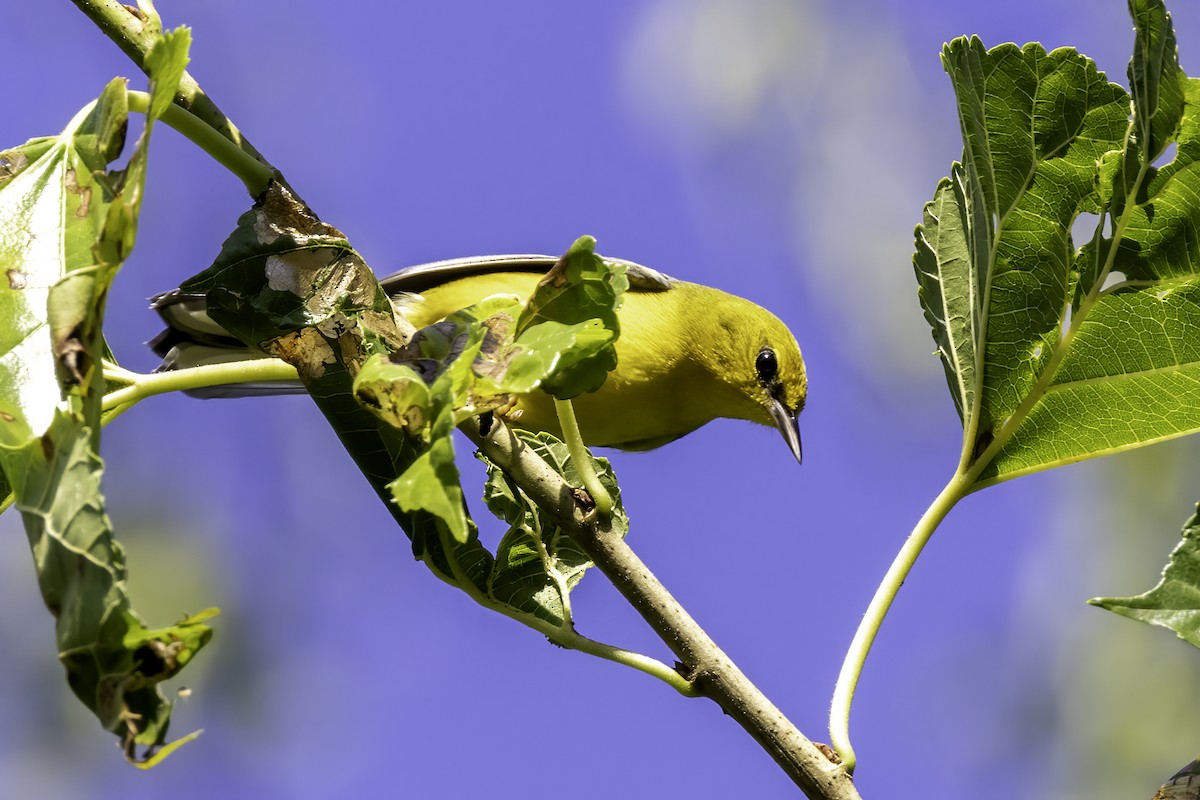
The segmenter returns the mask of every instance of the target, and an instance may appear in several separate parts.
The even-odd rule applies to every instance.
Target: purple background
[[[802,421],[806,462],[798,468],[775,433],[724,420],[652,454],[613,454],[640,555],[753,680],[811,737],[823,741],[833,682],[855,625],[899,544],[955,467],[961,432],[917,300],[910,265],[912,228],[934,186],[960,151],[953,98],[937,57],[943,41],[960,34],[1079,47],[1121,84],[1132,38],[1123,3],[1049,0],[1007,2],[723,0],[581,3],[159,2],[168,24],[193,27],[193,75],[325,219],[342,228],[379,273],[427,260],[474,254],[563,250],[581,233],[596,235],[601,250],[754,299],[782,316],[803,344],[813,391]],[[0,516],[0,793],[13,798],[518,797],[789,797],[797,792],[756,745],[709,701],[686,701],[647,676],[556,647],[433,579],[304,397],[223,403],[165,396],[148,401],[105,431],[109,510],[129,556],[134,603],[153,625],[218,604],[217,639],[183,677],[193,695],[177,706],[173,733],[207,732],[148,775],[134,771],[64,685],[16,514]],[[1196,495],[1196,447],[1186,441],[1013,482],[969,498],[948,519],[899,598],[863,676],[852,725],[864,797],[1145,798],[1198,749],[1196,652],[1169,635],[1084,606],[1087,596],[1139,593],[1153,584]],[[248,202],[239,183],[165,126],[156,132],[141,237],[110,301],[110,341],[127,367],[149,371],[155,362],[141,345],[158,327],[144,300],[206,266]],[[124,56],[65,0],[7,6],[0,66],[6,76],[0,146],[55,132],[114,75],[134,72]],[[668,659],[669,654],[598,574],[574,594],[581,632]],[[1200,73],[1200,10],[1173,2],[1185,68]],[[464,458],[469,494],[477,495],[480,471]]]

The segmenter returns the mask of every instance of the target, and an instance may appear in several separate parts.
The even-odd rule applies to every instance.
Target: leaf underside
[[[114,537],[99,485],[104,467],[98,456],[104,382],[100,361],[111,357],[101,333],[106,294],[135,241],[153,119],[170,103],[187,60],[189,34],[184,28],[161,36],[147,57],[152,99],[145,129],[123,171],[106,169],[124,147],[128,107],[124,79],[111,81],[89,112],[78,115],[61,135],[34,140],[0,154],[0,262],[6,267],[0,290],[0,488],[22,515],[44,602],[54,617],[57,649],[71,689],[107,729],[121,737],[127,757],[136,758],[136,745],[147,746],[148,764],[157,762],[170,745],[154,757],[152,752],[165,742],[172,706],[160,689],[160,682],[177,674],[212,637],[205,621],[217,612],[211,609],[160,630],[148,630],[130,606],[123,549]]]
[[[938,187],[917,230],[914,263],[921,298],[965,432],[960,471],[969,475],[975,488],[1066,463],[1200,431],[1200,175],[1200,82],[1186,77],[1178,65],[1173,31],[1161,2],[1136,3],[1137,43],[1130,67],[1132,98],[1073,49],[1046,52],[1038,45],[1003,45],[986,51],[977,38],[954,40],[943,51],[943,62],[955,88],[964,140],[963,158]],[[1095,216],[1094,232],[1077,248],[1070,232],[1082,212]],[[1177,147],[1171,162],[1155,165],[1172,142]]]

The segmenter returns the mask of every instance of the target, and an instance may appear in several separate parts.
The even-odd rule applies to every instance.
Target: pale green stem
[[[180,747],[198,738],[204,731],[200,729],[179,738],[165,745],[144,761],[132,760],[128,762],[133,766],[142,770],[149,770],[156,766]]]
[[[71,0],[75,5],[99,27],[101,31],[122,49],[141,70],[146,70],[146,57],[161,34],[161,24],[150,3],[143,4],[143,9],[151,19],[146,23],[119,0]],[[232,142],[251,157],[266,161],[201,89],[193,77],[185,71],[180,81],[174,101]],[[282,176],[276,176],[281,182],[286,183]]]
[[[294,368],[277,359],[263,358],[259,359],[231,362],[141,375],[121,369],[110,372],[106,370],[106,375],[123,383],[133,380],[132,384],[105,394],[102,409],[114,412],[112,418],[137,402],[151,396],[168,392],[198,389],[219,385],[264,381],[297,381],[298,376]]]
[[[445,557],[450,566],[455,585],[464,591],[479,605],[500,613],[544,635],[552,642],[565,648],[572,649],[631,667],[663,681],[683,695],[690,697],[702,696],[695,685],[663,662],[640,653],[623,649],[594,640],[577,633],[568,621],[558,626],[534,615],[519,611],[511,606],[497,601],[481,590],[470,580],[455,556],[455,544],[446,525],[438,525],[439,537]]]
[[[173,104],[168,106],[160,119],[199,147],[216,161],[242,180],[251,196],[257,196],[264,190],[274,175],[273,170],[244,151],[206,123],[179,106]],[[130,110],[145,114],[149,108],[150,94],[131,90],[127,92]]]
[[[973,489],[971,478],[957,471],[954,476],[925,512],[899,552],[880,584],[855,634],[838,677],[831,705],[830,726],[831,744],[842,760],[842,766],[849,772],[853,771],[856,761],[849,734],[849,718],[855,690],[868,654],[885,617],[902,585],[931,536],[953,506]]]
[[[563,629],[557,635],[546,632],[547,637],[556,644],[621,664],[643,672],[664,682],[686,697],[699,697],[703,696],[693,682],[687,680],[674,669],[658,660],[640,653],[626,650],[593,640],[579,634],[572,629]]]
[[[596,511],[605,518],[611,515],[613,503],[609,494],[600,482],[599,478],[593,467],[590,454],[582,439],[571,401],[555,398],[555,406],[564,441],[585,489],[594,501]]]

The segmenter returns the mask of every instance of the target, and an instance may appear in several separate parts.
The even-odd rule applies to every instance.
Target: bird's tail
[[[151,349],[163,359],[156,372],[268,358],[263,353],[243,344],[208,316],[205,295],[174,290],[152,297],[151,306],[168,326],[148,343]],[[186,391],[190,396],[208,399],[305,393],[305,389],[298,380],[273,380],[223,384]]]

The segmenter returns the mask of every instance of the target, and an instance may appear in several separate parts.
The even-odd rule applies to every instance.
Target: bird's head
[[[746,419],[775,427],[781,434],[798,462],[803,458],[797,418],[807,397],[807,379],[803,359],[795,338],[782,321],[766,310],[747,300],[719,292],[707,314],[717,325],[709,341],[710,370],[730,389],[729,402],[737,406],[724,415]]]

